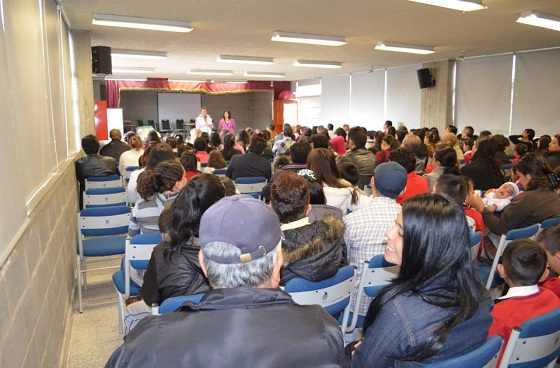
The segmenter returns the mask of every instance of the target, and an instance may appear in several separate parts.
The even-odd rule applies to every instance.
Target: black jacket
[[[208,282],[201,269],[198,260],[199,247],[189,242],[182,245],[180,252],[175,252],[171,254],[170,258],[165,257],[166,250],[170,249],[169,242],[162,242],[154,248],[153,252],[144,276],[144,282],[140,290],[140,293],[145,303],[150,306],[154,303],[161,304],[165,299],[176,296],[189,295],[204,293],[210,289]]]
[[[278,289],[262,289],[240,287],[231,289],[216,289],[208,292],[199,304],[185,303],[180,311],[157,316],[147,316],[126,336],[124,344],[115,351],[105,367],[210,367],[215,368],[272,367],[276,368],[313,367],[341,367],[344,359],[342,333],[336,320],[318,305],[299,306],[285,293]]]
[[[343,236],[344,226],[343,221],[332,216],[327,216],[321,221],[316,221],[308,225],[293,229],[283,231],[285,239],[282,242],[282,248],[284,259],[284,266],[281,270],[281,285],[283,285],[294,277],[300,277],[310,281],[317,282],[331,277],[335,275],[339,268],[347,264],[346,255],[346,247]]]
[[[231,160],[230,164],[227,169],[226,176],[233,180],[240,177],[264,177],[269,181],[271,177],[271,162],[266,159],[262,156],[252,152],[248,152],[241,155],[234,155]]]
[[[101,155],[106,156],[112,157],[119,162],[121,154],[131,149],[126,143],[125,143],[117,139],[111,141],[101,148],[100,153]]]
[[[82,202],[82,193],[85,189],[85,179],[89,177],[95,177],[113,175],[120,175],[117,166],[116,160],[111,157],[104,156],[97,154],[92,154],[78,159],[75,163],[76,175],[80,188],[79,197],[80,209],[83,207]]]

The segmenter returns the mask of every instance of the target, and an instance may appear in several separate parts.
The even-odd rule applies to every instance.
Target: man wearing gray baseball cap
[[[299,306],[288,295],[278,288],[283,261],[281,249],[282,234],[278,217],[265,203],[249,196],[237,195],[223,198],[207,210],[202,217],[199,230],[201,250],[199,254],[200,264],[213,289],[206,294],[199,303],[186,302],[177,312],[144,318],[125,339],[125,343],[110,357],[107,367],[151,367],[155,366],[186,367],[341,367],[344,359],[342,333],[335,319],[317,305]]]

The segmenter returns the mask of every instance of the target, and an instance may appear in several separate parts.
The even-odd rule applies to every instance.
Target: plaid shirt
[[[394,225],[398,214],[401,210],[401,206],[393,199],[386,197],[373,197],[369,207],[352,212],[343,218],[345,225],[344,238],[347,248],[349,263],[358,269],[358,274],[356,286],[352,299],[352,304],[351,308],[354,308],[355,300],[362,269],[365,261],[369,261],[375,255],[383,254],[385,249],[386,243],[385,231]],[[360,304],[359,315],[365,315],[372,299],[364,295]]]

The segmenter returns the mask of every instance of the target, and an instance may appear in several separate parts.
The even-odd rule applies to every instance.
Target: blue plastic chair
[[[122,174],[122,184],[124,188],[126,188],[130,179],[131,173],[136,170],[140,169],[140,166],[128,166],[124,168],[124,172],[120,174]]]
[[[126,248],[124,262],[122,269],[114,273],[112,277],[114,286],[118,295],[119,331],[121,334],[124,330],[125,301],[131,296],[136,296],[140,294],[140,287],[130,279],[130,268],[138,270],[143,270],[147,268],[154,247],[162,241],[162,237],[160,233],[151,233],[147,234],[139,234],[130,239],[126,239]]]
[[[88,189],[83,192],[83,204],[85,208],[103,207],[110,206],[126,205],[127,203],[126,190],[122,187],[108,187],[104,188],[92,188]]]
[[[520,327],[514,327],[510,336],[500,363],[500,367],[513,367],[518,368],[541,367],[554,367],[557,359],[560,353],[560,307],[553,311],[525,321]]]
[[[425,368],[447,368],[470,367],[496,367],[498,358],[503,342],[503,338],[497,334],[489,339],[481,346],[463,355],[426,365]]]
[[[346,266],[339,269],[335,275],[328,279],[317,282],[308,281],[302,278],[296,278],[292,279],[286,283],[284,291],[289,294],[296,303],[303,305],[312,305],[316,304],[321,306],[330,314],[334,316],[343,312],[343,321],[342,326],[346,326],[349,317],[350,307],[350,300],[355,284],[355,269],[351,266]]]
[[[199,303],[205,294],[193,294],[195,295],[190,295],[173,297],[165,299],[159,307],[158,314],[162,314],[177,311],[182,305],[182,304],[188,301],[196,303]],[[152,312],[155,314],[155,311]]]
[[[400,270],[400,266],[387,262],[384,258],[383,254],[372,257],[369,261],[364,262],[362,269],[357,291],[354,308],[349,317],[350,324],[345,329],[346,332],[351,332],[357,327],[363,326],[365,316],[359,314],[360,304],[364,294],[369,297],[374,297],[397,276]]]
[[[267,182],[266,177],[240,177],[235,180],[236,189],[242,194],[250,195],[259,200],[262,196],[262,191]]]
[[[118,187],[122,187],[122,181],[119,175],[108,175],[106,176],[92,176],[85,179],[85,190],[92,188],[101,188]]]
[[[554,218],[549,218],[541,222],[540,225],[537,235],[538,236],[542,231],[543,230],[551,226],[558,224],[560,224],[560,217],[552,217]]]
[[[126,241],[131,213],[130,207],[122,205],[118,206],[90,208],[84,209],[77,214],[77,228],[78,234],[77,257],[77,274],[78,280],[77,284],[79,305],[79,312],[83,313],[82,296],[82,273],[83,275],[83,288],[87,291],[87,272],[95,269],[86,269],[86,261],[88,257],[100,257],[117,255],[125,253]],[[99,269],[114,268],[112,267],[104,267]]]
[[[530,238],[536,235],[539,229],[539,225],[535,224],[524,228],[517,229],[513,229],[502,235],[492,264],[491,266],[484,264],[479,264],[479,273],[482,281],[486,283],[486,288],[489,290],[504,282],[499,277],[495,277],[497,265],[505,249],[510,242],[517,239]]]
[[[225,176],[227,171],[227,168],[223,168],[225,169],[215,169],[213,172],[214,175],[219,176]]]

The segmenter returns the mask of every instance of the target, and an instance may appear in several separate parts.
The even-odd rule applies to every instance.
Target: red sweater
[[[560,297],[560,278],[556,277],[550,277],[545,280],[542,284],[539,284],[540,287],[550,290],[556,294],[559,299]]]
[[[493,323],[490,328],[488,335],[490,337],[498,334],[504,337],[504,342],[502,350],[500,354],[500,360],[512,330],[516,326],[521,326],[527,320],[549,312],[560,307],[560,299],[551,291],[547,289],[539,288],[539,292],[526,296],[513,297],[506,299],[502,299],[497,301],[491,313],[494,319]]]
[[[405,191],[402,195],[397,198],[397,203],[402,204],[406,199],[419,194],[423,194],[429,192],[428,184],[426,178],[417,175],[418,174],[414,171],[407,174],[407,182],[405,187]]]

